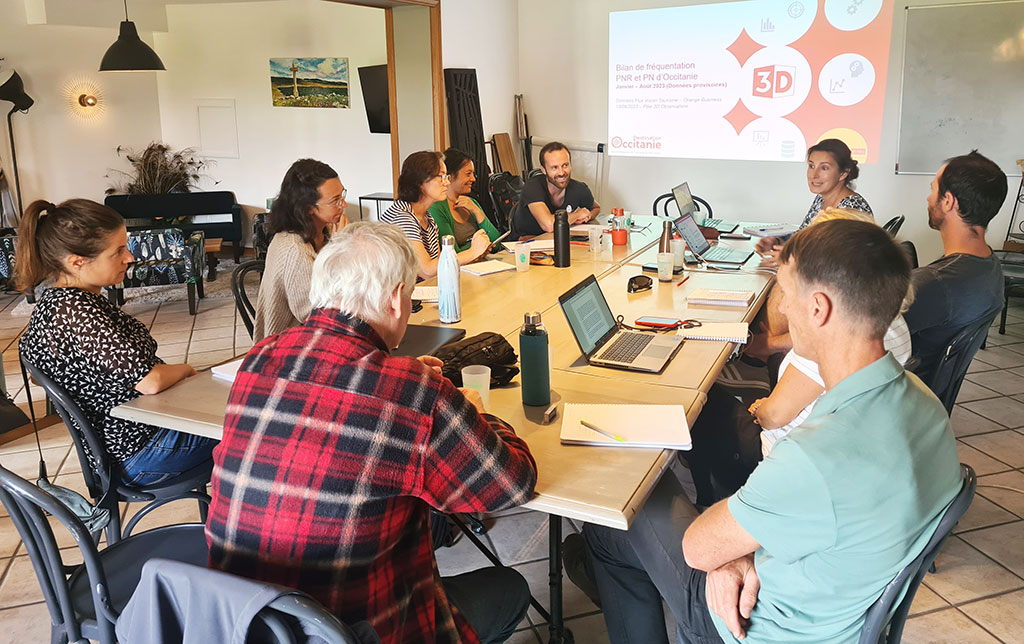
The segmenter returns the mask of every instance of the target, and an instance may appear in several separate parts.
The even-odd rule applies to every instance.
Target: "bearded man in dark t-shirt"
[[[929,226],[941,233],[944,252],[941,258],[912,272],[912,283],[915,290],[915,301],[904,316],[911,334],[913,355],[921,361],[917,373],[925,383],[932,383],[937,366],[951,341],[963,328],[999,312],[1004,302],[1004,281],[999,261],[984,239],[987,226],[1003,204],[1008,190],[1007,178],[998,165],[975,151],[969,154],[951,158],[938,172],[930,184],[932,189],[927,201]]]
[[[514,234],[520,237],[530,237],[553,231],[554,225],[554,211],[562,209],[569,210],[569,225],[588,222],[600,213],[600,206],[594,199],[589,187],[584,183],[571,178],[571,156],[564,143],[550,142],[541,149],[539,158],[543,174],[531,178],[525,182],[513,221]]]

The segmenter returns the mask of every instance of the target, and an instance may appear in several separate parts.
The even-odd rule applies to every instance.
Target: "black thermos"
[[[559,267],[570,267],[570,237],[568,215],[565,210],[559,210],[554,213],[554,266]]]

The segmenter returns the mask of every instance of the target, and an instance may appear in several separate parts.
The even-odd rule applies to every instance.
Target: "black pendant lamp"
[[[165,71],[164,65],[153,49],[140,39],[135,24],[128,20],[127,0],[124,0],[125,8],[125,20],[120,23],[120,32],[117,41],[109,47],[102,59],[99,71]]]

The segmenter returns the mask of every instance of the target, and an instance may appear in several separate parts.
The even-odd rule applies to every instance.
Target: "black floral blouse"
[[[840,201],[837,208],[846,209],[851,209],[861,211],[873,216],[873,212],[867,201],[858,193],[855,192]],[[801,224],[800,229],[807,227],[816,216],[817,216],[824,206],[823,196],[817,194],[804,218]]]
[[[111,417],[109,413],[112,408],[142,395],[133,388],[162,360],[156,356],[157,344],[144,324],[111,304],[102,296],[77,288],[49,288],[38,300],[26,331],[19,342],[19,350],[30,362],[64,388],[78,404],[101,438],[109,455],[121,463],[139,451],[156,431],[156,427]],[[93,455],[86,453],[90,461],[95,466]]]

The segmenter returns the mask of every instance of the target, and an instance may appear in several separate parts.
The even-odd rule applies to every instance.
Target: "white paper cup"
[[[658,277],[661,282],[670,282],[673,277],[673,270],[674,254],[670,252],[666,253],[657,253],[657,259]]]
[[[529,242],[520,242],[513,245],[516,269],[519,272],[524,272],[530,270],[530,258],[531,246]]]
[[[686,244],[684,239],[671,239],[671,247],[674,258],[673,260],[675,268],[682,267],[685,263],[685,258]]]
[[[470,365],[462,368],[461,372],[463,381],[463,386],[478,391],[483,401],[485,408],[489,408],[489,396],[490,368],[485,365]]]
[[[592,253],[598,253],[601,249],[603,235],[603,231],[596,228],[589,229],[589,248]]]

